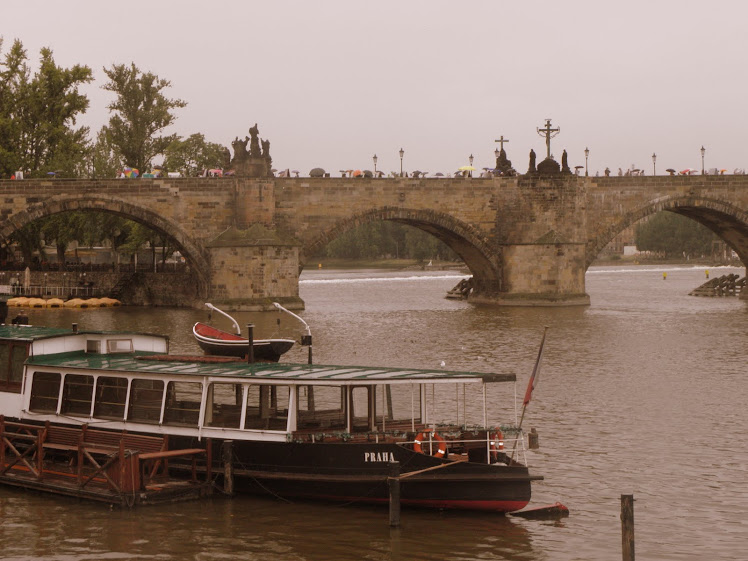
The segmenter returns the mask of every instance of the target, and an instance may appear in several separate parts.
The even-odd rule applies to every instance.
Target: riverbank
[[[381,260],[335,259],[326,258],[317,260],[306,266],[307,269],[317,268],[322,269],[338,269],[343,270],[366,269],[403,270],[455,270],[469,272],[466,266],[463,262],[445,261],[431,261],[425,262],[412,259],[389,259]]]
[[[445,261],[433,261],[425,262],[412,259],[359,260],[355,259],[337,259],[323,258],[307,264],[307,268],[351,270],[358,269],[411,270],[454,270],[469,273],[467,266],[463,262]],[[738,261],[724,261],[711,258],[677,259],[672,259],[636,256],[615,258],[601,258],[594,261],[592,266],[635,265],[685,265],[710,267],[725,266],[743,267],[742,263]]]

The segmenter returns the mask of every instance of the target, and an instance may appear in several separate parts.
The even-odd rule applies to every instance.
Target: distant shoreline
[[[340,269],[344,270],[351,269],[416,270],[452,270],[469,274],[469,269],[462,262],[439,261],[420,262],[413,259],[361,260],[357,259],[324,259],[312,260],[306,266],[306,270],[317,269]],[[725,262],[716,261],[708,258],[702,258],[686,260],[680,259],[663,259],[631,257],[616,259],[599,259],[593,262],[591,266],[638,265],[686,265],[710,267],[728,266],[737,267],[744,266],[739,261]]]

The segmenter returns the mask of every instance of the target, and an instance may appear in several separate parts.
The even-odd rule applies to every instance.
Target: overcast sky
[[[225,1],[160,0],[117,2],[94,0],[3,0],[0,27],[5,55],[15,38],[22,40],[35,69],[41,47],[51,47],[58,66],[89,65],[95,81],[83,89],[92,105],[81,121],[95,132],[107,122],[110,94],[100,89],[106,80],[102,68],[129,62],[172,82],[165,94],[186,101],[171,132],[186,136],[200,131],[208,140],[227,146],[257,121],[261,137],[269,139],[275,168],[308,171],[320,166],[337,176],[340,169],[372,169],[372,156],[377,153],[379,171],[400,171],[399,148],[405,149],[404,170],[451,173],[474,155],[476,167],[493,166],[495,139],[505,136],[507,155],[519,172],[527,171],[529,149],[538,152],[538,163],[545,155],[544,141],[536,132],[547,117],[562,130],[552,142],[552,152],[558,161],[566,148],[571,166],[584,165],[584,148],[589,147],[589,174],[634,166],[652,173],[652,153],[657,153],[657,170],[701,168],[700,147],[706,147],[706,168],[747,168],[748,1],[742,0],[635,0],[443,1],[439,0]]]

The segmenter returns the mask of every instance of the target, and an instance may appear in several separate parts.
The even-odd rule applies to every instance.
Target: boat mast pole
[[[302,345],[307,344],[308,346],[308,364],[313,364],[312,355],[312,337],[310,328],[308,324],[301,317],[285,308],[277,302],[273,302],[273,305],[279,310],[287,313],[302,323],[306,329],[306,342],[302,337]]]
[[[221,314],[229,319],[232,323],[237,335],[241,335],[241,331],[239,326],[236,320],[231,316],[227,313],[214,306],[210,303],[205,303],[206,307]]]
[[[515,439],[511,457],[513,461],[516,452],[518,441],[521,435],[521,428],[525,414],[526,408],[530,401],[531,395],[534,388],[536,377],[539,372],[547,330],[549,326],[545,326],[541,342],[532,375],[531,375],[523,404],[521,416],[517,429],[517,436]]]

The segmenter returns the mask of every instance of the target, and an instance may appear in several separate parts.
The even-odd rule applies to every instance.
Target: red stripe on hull
[[[529,504],[529,501],[474,500],[417,500],[401,499],[402,505],[424,508],[501,512],[505,513],[519,511]],[[387,504],[389,499],[374,498],[368,497],[347,497],[332,495],[313,495],[303,494],[304,498],[331,501],[358,502],[372,504]]]

